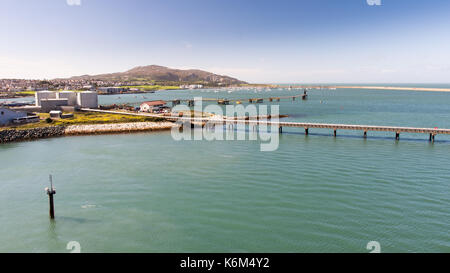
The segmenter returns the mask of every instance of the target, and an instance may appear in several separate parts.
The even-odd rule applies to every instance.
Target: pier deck
[[[394,132],[397,140],[399,139],[400,133],[414,133],[429,134],[429,140],[434,141],[436,135],[443,134],[450,135],[450,129],[438,128],[403,127],[393,126],[356,125],[346,124],[313,123],[291,122],[270,121],[271,116],[265,116],[266,120],[257,119],[257,117],[248,119],[228,118],[226,117],[222,119],[212,118],[198,118],[170,116],[166,116],[148,113],[137,113],[91,109],[86,108],[80,110],[84,111],[99,112],[116,114],[142,116],[161,118],[171,121],[177,121],[195,123],[209,124],[213,125],[222,124],[226,125],[233,124],[243,124],[251,126],[257,126],[261,125],[278,127],[281,134],[283,127],[303,128],[305,130],[305,134],[309,134],[309,128],[330,129],[334,131],[334,136],[337,136],[337,130],[346,130],[361,131],[364,133],[364,137],[367,137],[367,132],[371,131]]]

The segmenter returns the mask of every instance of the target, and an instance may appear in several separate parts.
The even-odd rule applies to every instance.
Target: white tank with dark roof
[[[97,92],[89,91],[82,91],[84,92],[79,92],[77,98],[77,105],[81,107],[82,108],[98,108],[98,96]]]

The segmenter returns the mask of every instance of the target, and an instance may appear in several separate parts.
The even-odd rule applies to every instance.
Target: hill
[[[155,65],[150,65],[148,66],[142,66],[136,67],[125,72],[121,72],[108,74],[78,76],[69,78],[73,80],[92,80],[115,81],[145,81],[168,82],[200,83],[215,84],[223,84],[227,85],[234,84],[245,84],[246,82],[228,76],[220,75],[205,71],[194,69],[185,70],[177,69],[173,69],[166,67]]]

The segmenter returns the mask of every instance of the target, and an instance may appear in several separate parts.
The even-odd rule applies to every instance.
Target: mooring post
[[[53,219],[55,218],[54,213],[54,202],[53,195],[57,193],[53,187],[52,180],[52,175],[49,175],[50,184],[50,188],[45,188],[45,190],[49,197],[49,207],[50,205],[49,214],[51,219]]]

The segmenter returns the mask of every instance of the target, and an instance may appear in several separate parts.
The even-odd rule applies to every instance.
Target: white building
[[[51,91],[41,91],[35,93],[36,106],[41,107],[42,111],[47,112],[53,110],[61,110],[61,107],[65,107],[69,106],[73,109],[77,107],[84,108],[98,108],[98,96],[97,92],[91,91],[76,92],[70,91],[55,92]]]
[[[82,91],[84,92],[79,92],[77,98],[77,106],[81,107],[82,108],[98,108],[98,96],[97,92],[89,91]]]
[[[27,116],[27,114],[23,112],[18,112],[5,108],[0,107],[0,126],[2,126],[10,124],[16,119],[22,118],[26,118]]]
[[[148,112],[152,113],[157,111],[163,108],[166,108],[166,102],[161,100],[156,100],[158,101],[151,101],[145,102],[140,105],[140,111],[143,112]]]
[[[70,106],[76,106],[77,104],[77,94],[74,92],[67,91],[57,92],[57,98],[60,99],[66,99],[68,100],[67,105]]]
[[[52,91],[40,91],[35,93],[35,100],[36,106],[41,106],[41,100],[44,99],[56,99],[57,97],[56,92]]]

